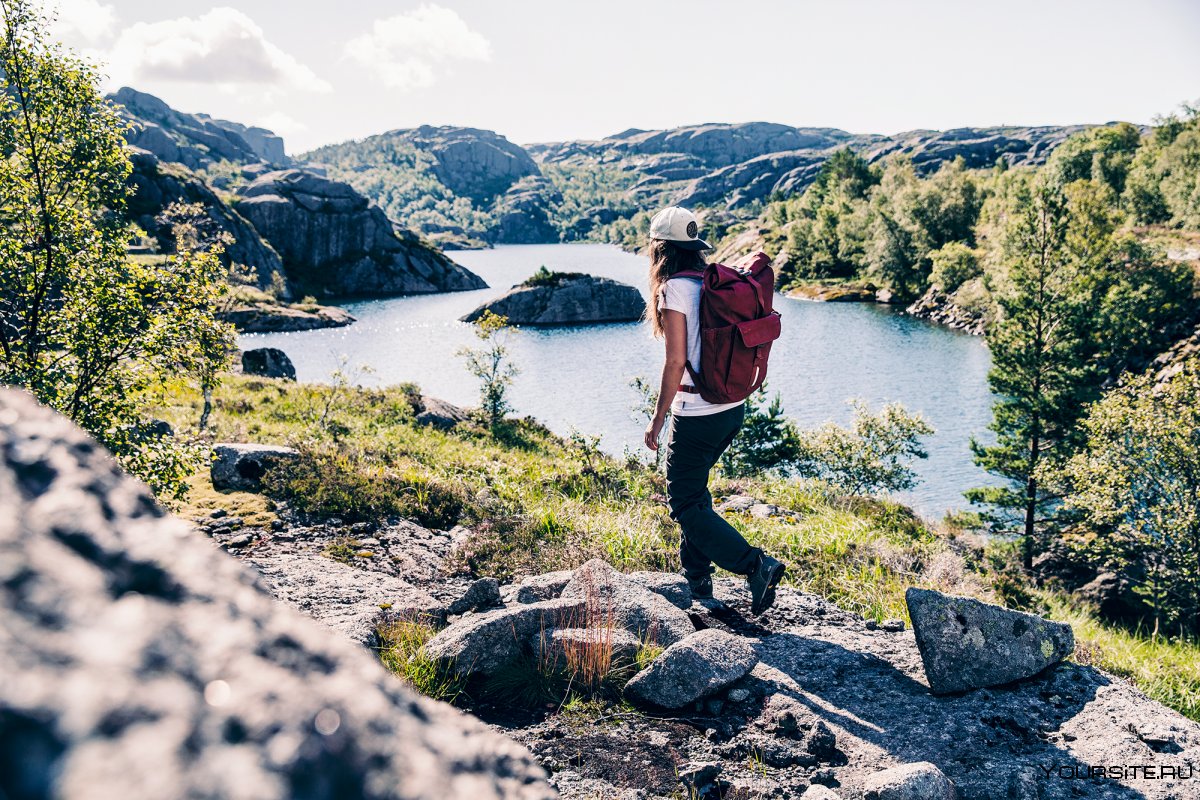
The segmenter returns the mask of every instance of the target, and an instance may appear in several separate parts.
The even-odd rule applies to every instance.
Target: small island
[[[637,288],[614,280],[584,274],[550,271],[543,266],[533,276],[502,295],[481,305],[460,319],[465,322],[474,322],[487,311],[507,318],[511,324],[537,326],[563,326],[637,321],[643,316],[646,304]]]

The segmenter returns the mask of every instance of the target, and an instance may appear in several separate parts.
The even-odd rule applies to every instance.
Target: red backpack
[[[766,377],[771,344],[781,333],[780,315],[772,309],[774,288],[774,273],[770,266],[770,258],[762,251],[747,257],[732,267],[717,263],[709,264],[703,271],[691,270],[677,272],[669,278],[699,278],[702,282],[700,309],[701,362],[698,372],[690,362],[687,367],[695,388],[703,399],[714,404],[740,402],[760,388]]]

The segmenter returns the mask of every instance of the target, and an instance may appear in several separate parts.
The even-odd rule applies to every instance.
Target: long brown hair
[[[649,250],[650,263],[649,272],[650,304],[645,313],[655,337],[661,338],[664,333],[659,303],[664,286],[670,276],[682,270],[703,270],[706,264],[703,251],[683,249],[666,240],[651,239]]]

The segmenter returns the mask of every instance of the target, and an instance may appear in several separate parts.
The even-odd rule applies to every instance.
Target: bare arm
[[[666,309],[663,313],[663,323],[666,355],[663,369],[655,414],[646,430],[644,440],[647,447],[651,450],[657,450],[659,436],[669,410],[685,374],[687,358],[687,339],[686,316],[680,312]]]

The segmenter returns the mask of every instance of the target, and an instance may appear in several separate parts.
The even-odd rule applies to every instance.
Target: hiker
[[[714,509],[708,486],[710,471],[738,433],[744,418],[744,399],[762,384],[771,339],[778,337],[779,319],[770,306],[774,280],[766,254],[756,254],[751,267],[741,271],[718,265],[707,267],[703,252],[712,248],[698,236],[698,221],[690,211],[673,205],[658,212],[651,221],[649,282],[652,301],[646,312],[655,337],[664,338],[666,354],[655,413],[645,432],[644,441],[649,450],[658,451],[661,429],[670,413],[666,461],[667,493],[671,516],[681,527],[680,556],[683,570],[694,599],[712,600],[714,565],[747,578],[752,599],[751,613],[762,614],[775,600],[775,588],[785,573],[785,565],[752,545]],[[738,349],[737,353],[702,370],[701,333],[703,321],[707,332],[713,319],[745,320],[742,326],[713,327],[708,340],[717,358],[717,347]],[[731,331],[744,326],[743,336],[737,339]],[[755,277],[767,286],[750,283]],[[706,303],[702,319],[702,296]]]

